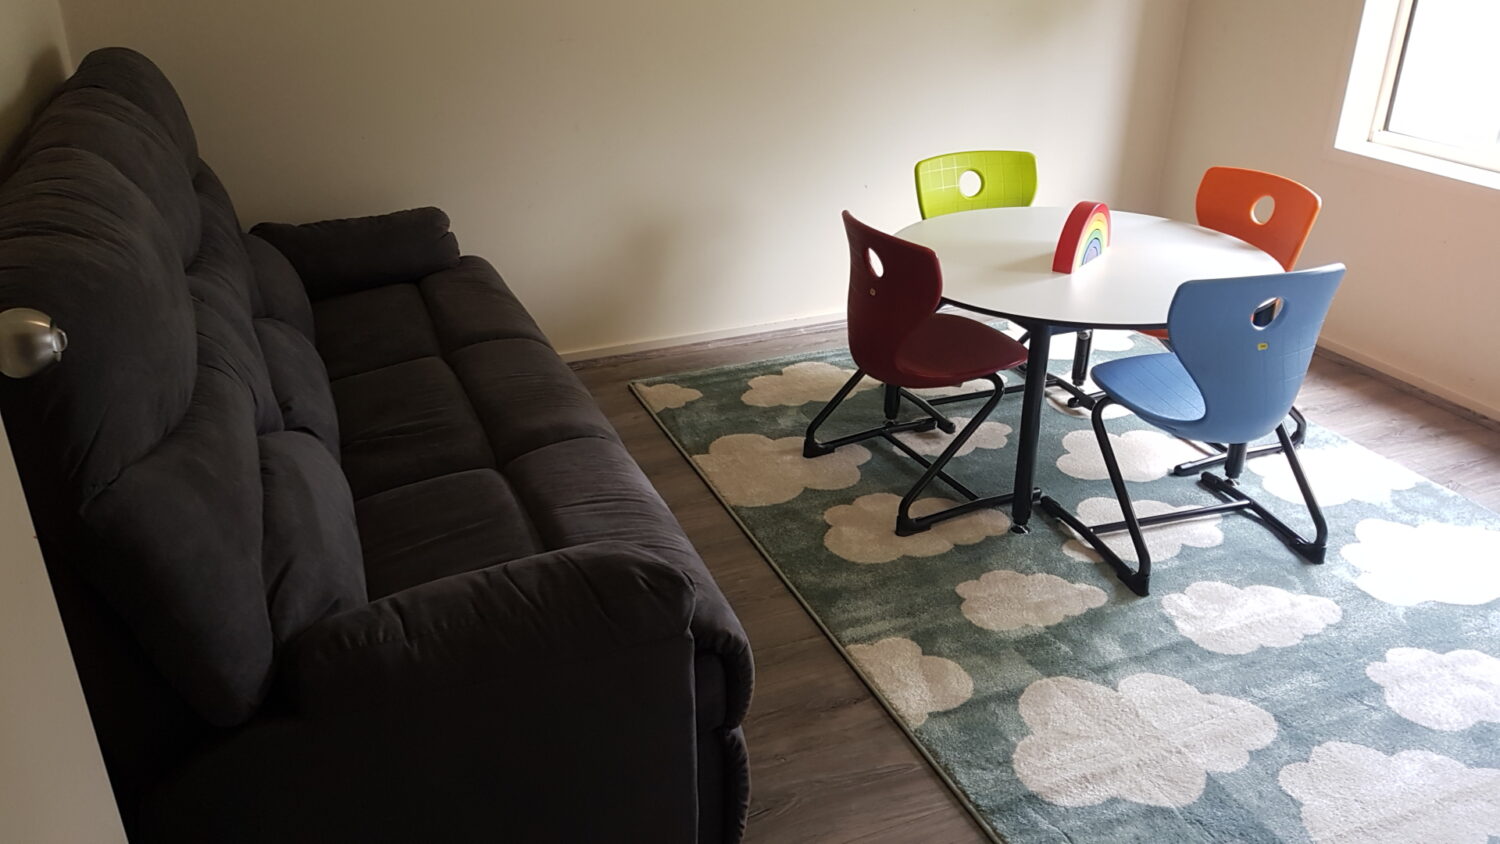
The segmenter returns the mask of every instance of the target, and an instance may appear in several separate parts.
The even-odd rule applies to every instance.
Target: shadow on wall
[[[50,45],[37,53],[28,66],[24,82],[14,90],[8,99],[0,100],[0,179],[9,172],[13,157],[22,142],[18,135],[66,76],[67,72],[62,56],[56,47]]]
[[[1136,82],[1128,87],[1123,143],[1119,147],[1116,171],[1121,184],[1130,180],[1149,187],[1150,205],[1129,210],[1163,214],[1170,203],[1163,195],[1163,184],[1169,150],[1170,134],[1162,131],[1157,121],[1164,119],[1171,122],[1175,109],[1176,77],[1180,67],[1180,59],[1174,60],[1171,75],[1173,81],[1167,91],[1142,83],[1151,77],[1151,64],[1162,51],[1180,51],[1188,13],[1186,6],[1150,3],[1139,7],[1139,21],[1134,41],[1136,49],[1132,75]],[[1147,173],[1132,172],[1133,167],[1150,167]]]
[[[671,274],[675,256],[684,242],[682,222],[660,218],[644,219],[636,208],[636,221],[628,227],[623,226],[605,242],[594,242],[592,253],[580,253],[574,257],[582,258],[560,278],[565,289],[590,289],[587,308],[572,308],[568,302],[547,300],[549,310],[556,310],[550,322],[568,325],[568,338],[559,349],[563,353],[582,351],[615,344],[614,327],[619,322],[636,325],[649,324],[660,318],[661,311],[675,306],[662,282]],[[598,279],[613,279],[614,283],[597,285]],[[534,294],[528,294],[527,300],[539,298]],[[631,219],[627,214],[618,219]]]

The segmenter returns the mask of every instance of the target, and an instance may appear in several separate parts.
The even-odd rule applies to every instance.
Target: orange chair
[[[1199,225],[1237,237],[1257,247],[1278,261],[1287,272],[1293,270],[1321,210],[1321,200],[1317,193],[1297,181],[1267,172],[1243,168],[1215,166],[1205,172],[1196,195],[1196,212]],[[1225,456],[1221,454],[1181,464],[1173,468],[1174,475],[1188,476],[1224,462]],[[1307,423],[1300,410],[1293,406],[1289,413],[1296,425],[1289,439],[1299,446],[1305,438]],[[1258,219],[1253,208],[1262,200],[1269,197],[1273,204],[1266,219]],[[1249,457],[1277,453],[1282,450],[1278,443],[1248,450]],[[1142,332],[1169,342],[1167,330],[1159,329]],[[1217,450],[1224,451],[1220,444],[1208,443]]]
[[[1198,225],[1234,236],[1255,246],[1280,262],[1285,270],[1291,271],[1297,262],[1321,208],[1321,199],[1314,191],[1298,182],[1272,173],[1244,168],[1216,166],[1208,169],[1201,180],[1196,197],[1196,210]],[[1257,220],[1253,207],[1264,198],[1270,198],[1274,204],[1267,220]],[[1142,332],[1164,340],[1169,337],[1165,329],[1153,329]]]

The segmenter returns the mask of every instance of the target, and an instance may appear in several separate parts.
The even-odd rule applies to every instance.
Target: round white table
[[[941,263],[945,303],[1013,320],[1030,333],[1012,504],[1013,531],[1026,533],[1033,505],[1043,493],[1032,485],[1052,334],[1061,329],[1164,327],[1172,298],[1180,285],[1188,280],[1271,274],[1284,271],[1275,259],[1238,238],[1187,223],[1111,209],[1111,242],[1105,254],[1068,275],[1050,269],[1059,237],[1071,207],[1019,207],[965,211],[926,219],[901,229],[896,236],[934,249]]]
[[[896,236],[932,248],[941,260],[945,300],[969,309],[1024,320],[1039,320],[1055,326],[1138,328],[1163,327],[1176,288],[1187,280],[1280,273],[1282,266],[1263,251],[1232,236],[1179,221],[1111,209],[1112,240],[1106,253],[1069,275],[1052,272],[1051,266],[1061,229],[1071,209],[1058,207],[1020,207],[976,210],[938,216],[906,226]]]

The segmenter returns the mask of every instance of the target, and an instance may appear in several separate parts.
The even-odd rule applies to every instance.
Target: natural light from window
[[[1336,142],[1339,149],[1500,189],[1500,90],[1495,58],[1500,49],[1500,0],[1367,0]]]

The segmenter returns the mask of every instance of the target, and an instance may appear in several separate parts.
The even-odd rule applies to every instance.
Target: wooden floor
[[[748,842],[980,842],[988,839],[863,685],[626,387],[630,380],[842,345],[842,327],[834,326],[690,346],[644,354],[576,363],[575,367],[694,542],[747,629],[755,654],[758,683],[745,729],[751,757],[753,798],[747,837]],[[1495,510],[1500,510],[1500,432],[1342,362],[1316,357],[1299,403],[1311,419]]]

